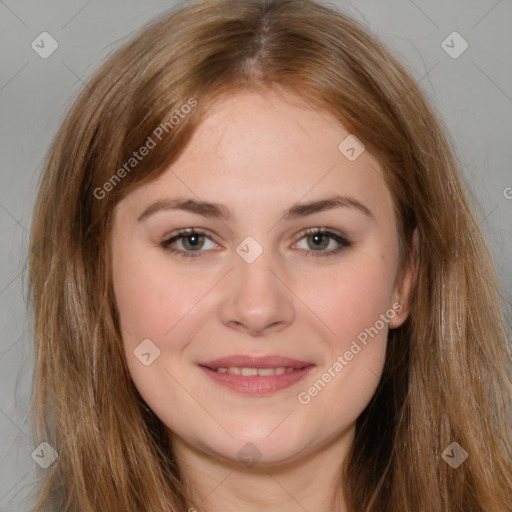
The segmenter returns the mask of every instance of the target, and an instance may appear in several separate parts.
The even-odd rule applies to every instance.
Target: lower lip
[[[218,383],[241,393],[254,394],[269,394],[288,387],[300,381],[313,369],[314,365],[277,375],[263,376],[247,376],[231,374],[227,372],[220,373],[207,367],[199,366],[209,377]]]

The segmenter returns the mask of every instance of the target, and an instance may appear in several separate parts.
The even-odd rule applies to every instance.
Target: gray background
[[[0,361],[0,511],[29,510],[28,499],[35,477],[30,431],[26,414],[31,392],[32,356],[29,321],[24,302],[26,286],[26,254],[31,215],[44,154],[65,113],[84,81],[112,51],[144,24],[174,5],[173,1],[99,0],[62,0],[30,1],[0,0],[0,40],[1,50],[0,99],[1,119],[0,152],[2,159],[0,177],[0,316],[1,326]],[[452,1],[391,0],[333,1],[334,4],[368,25],[410,69],[441,115],[454,141],[466,175],[481,204],[477,216],[490,244],[507,297],[512,298],[512,240],[511,231],[512,195],[512,146],[510,138],[512,121],[512,31],[512,2],[508,0],[460,0]],[[31,48],[31,44],[42,31],[48,31],[60,46],[49,58],[43,59]],[[456,60],[444,51],[440,43],[456,30],[470,45]]]

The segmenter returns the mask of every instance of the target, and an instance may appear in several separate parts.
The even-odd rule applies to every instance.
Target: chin
[[[265,435],[257,436],[247,436],[225,439],[223,443],[213,446],[210,444],[204,447],[211,455],[230,464],[234,464],[256,469],[268,468],[282,465],[293,462],[306,454],[311,448],[311,443],[300,444],[292,439],[286,434],[279,436],[268,436],[267,432]]]

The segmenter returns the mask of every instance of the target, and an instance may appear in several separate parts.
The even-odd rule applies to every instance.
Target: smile
[[[261,376],[280,375],[284,373],[289,373],[295,371],[296,369],[291,367],[289,368],[282,367],[272,368],[260,368],[238,367],[220,367],[215,370],[220,373],[229,373],[234,375],[253,376],[257,375]]]
[[[305,378],[316,365],[310,365],[301,368],[285,367],[258,368],[254,367],[226,367],[210,368],[206,366],[199,365],[199,368],[215,383],[239,393],[264,396],[274,393],[289,387],[299,382]]]

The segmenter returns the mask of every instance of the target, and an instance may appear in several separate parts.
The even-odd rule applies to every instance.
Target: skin
[[[333,511],[340,468],[353,440],[356,419],[373,396],[383,369],[388,330],[400,326],[407,317],[407,299],[412,280],[412,268],[398,281],[398,236],[391,198],[377,160],[366,150],[352,163],[337,148],[349,133],[337,120],[294,97],[273,92],[258,93],[246,91],[219,101],[198,129],[181,157],[157,179],[136,189],[116,206],[112,239],[115,295],[120,313],[126,357],[132,378],[142,397],[168,428],[175,453],[189,488],[201,511]],[[267,396],[244,395],[215,383],[196,364],[231,354],[280,355],[315,363],[315,369],[300,382]],[[361,350],[306,404],[298,402],[298,394],[306,391],[350,348],[352,341],[398,303],[403,307]],[[138,222],[138,217],[152,202],[184,196],[223,204],[232,211],[232,219],[216,219],[181,210],[161,210]],[[323,199],[337,193],[353,197],[368,207],[373,218],[352,207],[335,208],[292,220],[282,220],[283,212],[295,203]],[[202,228],[208,235],[199,241],[198,257],[180,257],[159,245],[184,228]],[[330,237],[316,241],[302,232],[308,228],[328,228],[349,238],[351,245],[330,256],[321,255],[341,245]],[[247,236],[252,236],[264,251],[254,262],[248,264],[235,250]],[[161,354],[147,367],[133,353],[144,338],[152,341]],[[257,464],[241,463],[237,453],[249,442],[258,448],[247,448]],[[184,237],[174,242],[174,249],[194,252],[190,238]],[[342,496],[340,509],[347,511]]]

